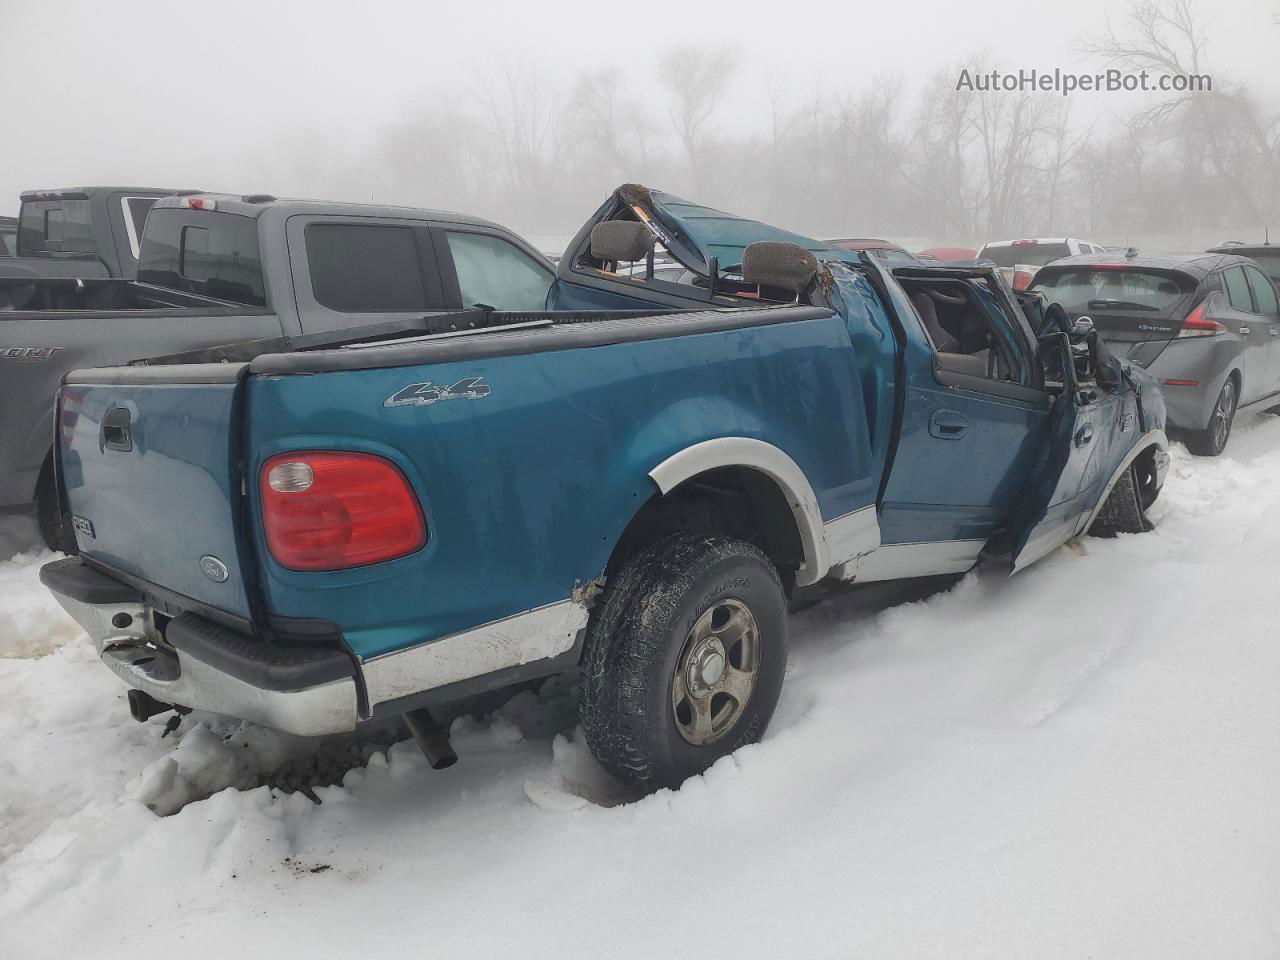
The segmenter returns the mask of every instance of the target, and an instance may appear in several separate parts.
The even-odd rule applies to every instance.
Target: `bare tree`
[[[688,163],[691,183],[695,191],[701,191],[707,182],[707,168],[710,150],[710,122],[735,71],[738,61],[732,51],[725,49],[709,51],[699,47],[680,47],[672,50],[662,57],[660,63],[660,82],[670,96],[669,116]]]
[[[1148,127],[1182,144],[1182,160],[1188,176],[1198,180],[1213,179],[1226,188],[1233,203],[1244,213],[1258,219],[1277,211],[1277,181],[1280,177],[1280,138],[1275,117],[1266,122],[1245,90],[1214,76],[1211,89],[1176,92],[1136,115],[1130,122],[1137,128]],[[1169,75],[1208,76],[1205,36],[1192,11],[1191,0],[1132,0],[1121,31],[1109,26],[1103,35],[1082,40],[1081,48],[1114,66]],[[1194,185],[1209,193],[1203,182]]]

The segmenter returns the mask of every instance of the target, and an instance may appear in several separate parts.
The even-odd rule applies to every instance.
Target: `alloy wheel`
[[[684,739],[695,746],[704,746],[715,742],[733,727],[744,711],[756,684],[760,666],[760,638],[757,623],[749,608],[738,600],[724,599],[705,611],[690,629],[677,664],[672,686],[672,707],[677,726]]]

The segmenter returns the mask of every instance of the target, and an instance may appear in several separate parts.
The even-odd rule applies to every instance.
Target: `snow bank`
[[[235,955],[486,957],[514,951],[522,956],[650,958],[668,953],[762,957],[1256,957],[1280,954],[1280,832],[1271,803],[1280,792],[1280,663],[1274,583],[1280,547],[1280,420],[1239,427],[1226,459],[1197,461],[1178,450],[1152,535],[1083,541],[1012,579],[977,575],[923,600],[917,587],[892,585],[852,593],[795,617],[787,682],[771,735],[680,788],[625,804],[572,730],[574,690],[562,680],[518,697],[489,718],[454,721],[458,766],[434,773],[411,744],[332,738],[317,744],[207,717],[190,717],[173,738],[160,740],[161,718],[142,726],[128,720],[119,684],[73,639],[43,658],[0,660],[0,957],[115,956],[179,951],[183,959]],[[0,617],[40,607],[19,561],[0,578]],[[30,612],[26,629],[38,636],[61,630]]]

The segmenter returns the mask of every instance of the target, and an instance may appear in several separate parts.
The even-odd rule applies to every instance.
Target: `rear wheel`
[[[779,698],[786,658],[786,599],[775,567],[761,551],[748,543],[723,537],[676,534],[639,553],[613,578],[589,628],[582,683],[581,720],[590,749],[606,769],[641,792],[676,786],[742,746],[761,739]]]
[[[1239,388],[1234,376],[1228,378],[1220,393],[1206,428],[1189,434],[1186,439],[1188,449],[1194,454],[1204,456],[1218,456],[1223,452],[1229,438],[1239,402]]]

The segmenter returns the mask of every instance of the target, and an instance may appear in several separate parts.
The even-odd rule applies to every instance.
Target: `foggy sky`
[[[22,189],[112,183],[313,196],[306,166],[274,162],[303,143],[319,165],[364,152],[380,132],[441,91],[461,99],[486,70],[515,59],[570,78],[584,67],[618,66],[639,85],[653,83],[660,54],[675,44],[704,43],[733,49],[742,61],[724,112],[738,131],[765,125],[769,88],[792,92],[856,90],[883,73],[913,80],[986,50],[1003,65],[1084,70],[1095,67],[1073,50],[1073,40],[1123,13],[1123,6],[1103,0],[1039,3],[1028,0],[915,0],[908,4],[821,0],[801,4],[636,2],[625,4],[475,0],[468,2],[270,2],[162,3],[137,0],[74,3],[0,0],[5,80],[0,83],[0,213],[15,213]],[[1279,104],[1280,0],[1241,0],[1199,3],[1215,77],[1246,82],[1257,99]],[[1130,95],[1079,94],[1072,99],[1075,116],[1106,118],[1132,109]],[[361,185],[351,182],[347,199],[369,200]],[[456,206],[445,196],[430,200],[436,206]],[[655,89],[655,115],[665,118]]]

